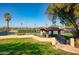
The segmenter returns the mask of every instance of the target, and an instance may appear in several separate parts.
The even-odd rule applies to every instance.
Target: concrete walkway
[[[37,36],[31,35],[12,35],[8,36],[0,36],[0,39],[13,38],[31,38],[35,39],[39,41],[49,42],[53,43],[51,44],[56,46],[55,47],[63,50],[66,51],[74,53],[79,54],[79,48],[76,48],[69,45],[65,45],[61,44],[57,41],[56,40],[53,36],[53,38],[41,38]],[[57,44],[56,45],[56,43],[57,43]]]
[[[73,53],[79,54],[79,48],[74,47],[69,45],[61,44],[58,42],[57,43],[55,46],[55,47],[63,50],[66,51]]]
[[[0,39],[4,39],[11,38],[30,38],[35,39],[39,41],[42,41],[53,42],[51,41],[55,38],[41,38],[37,36],[31,35],[10,35],[8,36],[0,36]]]

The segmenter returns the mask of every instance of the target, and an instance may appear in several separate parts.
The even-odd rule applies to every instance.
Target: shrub
[[[17,34],[20,35],[25,35],[26,34],[26,30],[25,29],[22,29],[18,30]]]

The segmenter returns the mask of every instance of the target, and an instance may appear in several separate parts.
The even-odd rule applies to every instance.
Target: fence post
[[[70,38],[70,45],[74,47],[75,45],[74,38]]]
[[[52,39],[52,45],[56,45],[57,42],[55,37],[53,38]]]

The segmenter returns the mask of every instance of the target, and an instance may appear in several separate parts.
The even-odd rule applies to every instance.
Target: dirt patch
[[[28,38],[10,38],[8,39],[0,39],[0,44],[2,44],[6,43],[4,44],[8,43],[12,43],[21,41],[24,42],[30,42],[30,41],[34,42],[38,42],[39,41],[34,39]]]

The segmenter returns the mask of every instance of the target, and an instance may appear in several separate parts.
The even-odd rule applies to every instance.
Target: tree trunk
[[[79,38],[79,29],[75,29],[77,30],[76,35],[77,38]]]
[[[70,18],[69,20],[72,24],[76,30],[75,35],[78,39],[79,37],[79,30],[77,25],[75,21],[72,21]]]
[[[75,26],[74,26],[76,30],[76,37],[79,38],[79,30],[77,25],[75,21],[74,24],[75,22]]]
[[[7,25],[6,29],[7,33],[9,30],[9,21],[7,21]]]

